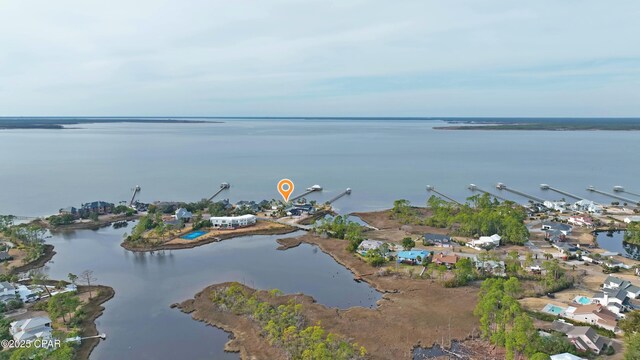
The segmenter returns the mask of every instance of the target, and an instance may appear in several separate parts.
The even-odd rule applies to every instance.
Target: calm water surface
[[[116,297],[105,304],[105,313],[98,321],[99,331],[108,333],[108,340],[100,344],[93,353],[92,359],[238,359],[237,354],[225,354],[222,347],[229,337],[225,332],[191,320],[190,316],[168,307],[173,303],[185,300],[208,285],[226,281],[239,281],[253,287],[264,289],[278,288],[287,293],[301,292],[313,296],[319,302],[333,307],[346,308],[354,306],[373,307],[381,295],[364,283],[356,283],[351,273],[315,247],[304,245],[285,251],[277,250],[276,238],[297,234],[274,236],[252,236],[215,243],[192,249],[147,253],[132,253],[118,246],[126,229],[105,228],[98,231],[85,230],[54,236],[50,242],[55,246],[57,254],[47,266],[50,277],[56,279],[66,279],[68,272],[79,273],[85,269],[93,270],[100,283],[112,286],[116,292]]]
[[[609,251],[620,253],[623,256],[636,260],[640,260],[640,246],[623,242],[624,236],[624,231],[615,231],[613,232],[597,232],[597,242],[600,247]]]
[[[323,202],[349,187],[354,191],[334,204],[343,213],[389,208],[395,199],[406,198],[417,204],[425,204],[427,184],[434,185],[442,192],[460,200],[472,195],[466,188],[469,182],[493,191],[496,181],[546,199],[558,199],[562,196],[537,190],[542,182],[603,203],[612,200],[584,191],[589,184],[608,191],[615,185],[627,186],[630,190],[640,191],[640,167],[633,165],[640,150],[639,132],[455,131],[432,130],[439,121],[362,121],[230,120],[220,124],[90,124],[67,130],[0,130],[0,153],[4,155],[0,176],[0,214],[39,216],[54,213],[60,208],[95,200],[118,201],[128,199],[132,186],[142,185],[141,201],[168,200],[195,201],[211,195],[224,180],[233,185],[223,196],[235,201],[245,199],[269,199],[278,197],[275,183],[285,176],[295,181],[297,193],[314,184],[321,184],[326,190],[308,197]],[[182,348],[189,347],[188,359],[237,359],[237,355],[222,352],[228,334],[206,326],[168,306],[191,296],[208,284],[236,280],[261,289],[278,288],[286,292],[303,292],[313,296],[321,303],[335,307],[372,306],[380,296],[367,285],[354,283],[352,274],[315,248],[305,245],[286,251],[277,251],[276,236],[255,236],[207,245],[195,249],[149,254],[130,253],[119,246],[124,230],[78,231],[49,239],[58,252],[48,267],[51,278],[65,278],[69,272],[78,273],[86,269],[94,270],[99,282],[116,288],[116,297],[107,303],[104,315],[98,321],[98,328],[110,338],[97,347],[91,359],[168,359],[185,358]],[[523,203],[526,199],[507,193],[501,195]]]
[[[454,131],[432,130],[439,121],[363,121],[230,120],[221,124],[98,124],[78,125],[79,129],[59,130],[0,130],[0,153],[5,154],[0,175],[0,212],[21,215],[44,215],[56,212],[59,208],[95,200],[119,201],[129,199],[132,186],[142,185],[141,200],[198,200],[213,193],[224,180],[230,182],[233,188],[223,196],[232,200],[276,198],[276,182],[285,176],[295,181],[297,193],[314,184],[321,184],[326,190],[308,197],[320,201],[327,200],[350,186],[353,194],[340,200],[335,205],[343,212],[388,208],[394,199],[405,198],[422,205],[428,197],[424,187],[428,184],[459,200],[472,195],[467,189],[469,182],[490,190],[500,181],[515,188],[549,199],[559,199],[561,195],[537,190],[541,182],[599,201],[608,202],[612,200],[584,191],[590,184],[609,191],[613,185],[621,185],[640,192],[640,167],[633,165],[640,150],[640,133],[632,131],[611,132],[601,131],[552,132],[546,131]],[[527,200],[506,192],[506,197],[519,201]]]

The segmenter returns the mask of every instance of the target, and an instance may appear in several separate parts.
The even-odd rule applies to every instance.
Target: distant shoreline
[[[597,130],[612,131],[635,131],[640,130],[640,118],[541,118],[537,119],[533,118],[512,118],[492,119],[489,118],[485,119],[446,119],[447,125],[433,127],[434,130],[525,130],[552,131],[593,131]]]
[[[93,124],[100,123],[153,123],[182,124],[194,124],[209,123],[213,124],[222,123],[221,121],[190,120],[155,119],[144,119],[140,118],[136,119],[117,119],[113,118],[105,119],[67,119],[45,118],[41,119],[29,118],[19,119],[21,118],[0,118],[0,130],[25,129],[46,129],[50,130],[77,129],[66,127],[69,125]]]

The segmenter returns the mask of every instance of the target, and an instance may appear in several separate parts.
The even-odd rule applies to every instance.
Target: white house
[[[617,331],[617,322],[618,316],[609,310],[605,306],[598,304],[588,304],[590,305],[574,306],[569,306],[564,313],[564,317],[580,322],[596,325],[612,331]]]
[[[183,220],[186,222],[190,221],[193,216],[193,214],[184,208],[181,208],[177,209],[174,216],[176,220]]]
[[[365,255],[368,251],[373,250],[379,249],[382,245],[383,243],[382,241],[372,240],[363,240],[360,244],[358,248],[358,251],[363,255]]]
[[[17,321],[10,323],[10,327],[9,331],[10,333],[16,341],[23,341],[39,339],[51,339],[51,320],[47,317],[36,317],[33,318]]]
[[[499,246],[501,238],[499,234],[495,234],[491,236],[482,236],[478,239],[475,239],[466,244],[475,249],[479,250],[493,248]]]
[[[603,291],[598,292],[592,296],[593,302],[604,306],[619,317],[624,317],[623,312],[627,311],[627,303],[628,303],[626,291],[622,290],[608,289],[603,289]]]
[[[250,226],[256,224],[258,218],[254,215],[248,214],[247,215],[224,217],[211,217],[210,219],[212,224],[214,228],[231,229]]]
[[[567,203],[563,201],[554,201],[556,202],[550,201],[544,201],[543,204],[545,207],[554,211],[563,212],[567,210]]]
[[[640,222],[640,216],[632,216],[624,218],[624,222],[628,224],[628,223],[635,222]]]
[[[572,209],[575,211],[580,211],[592,213],[601,214],[603,211],[603,207],[600,205],[594,202],[589,200],[584,199],[579,201],[578,201],[572,205]]]
[[[581,226],[592,227],[594,226],[593,220],[588,216],[580,215],[581,216],[575,215],[577,216],[573,216],[569,217],[568,222],[569,223],[573,225]]]

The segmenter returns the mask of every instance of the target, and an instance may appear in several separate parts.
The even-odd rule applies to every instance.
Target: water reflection
[[[636,260],[640,260],[640,246],[630,243],[624,242],[624,231],[605,231],[597,233],[597,240],[600,247],[608,251],[619,253],[623,256]]]
[[[93,270],[98,282],[114,287],[117,296],[105,305],[105,313],[98,321],[99,331],[109,334],[109,340],[99,344],[91,359],[173,359],[185,356],[179,349],[189,347],[189,358],[238,359],[237,354],[224,354],[223,347],[229,334],[192,320],[189,316],[169,308],[170,304],[187,299],[208,285],[228,281],[238,281],[253,287],[263,289],[277,288],[286,293],[303,293],[313,296],[318,302],[333,307],[346,308],[354,306],[374,307],[381,294],[365,283],[354,283],[353,274],[315,247],[305,244],[286,251],[277,250],[276,238],[299,234],[275,236],[252,236],[214,243],[192,249],[158,251],[151,253],[128,252],[119,245],[125,229],[104,228],[95,231],[81,230],[54,235],[50,240],[57,253],[52,261],[47,264],[50,279],[65,279],[68,273],[79,273],[86,269]]]

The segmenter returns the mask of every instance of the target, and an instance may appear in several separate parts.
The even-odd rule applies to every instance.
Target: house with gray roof
[[[9,331],[15,341],[23,341],[41,339],[51,339],[51,320],[47,317],[36,317],[17,321],[10,323]]]
[[[541,229],[544,231],[550,232],[555,231],[559,231],[566,236],[570,234],[572,231],[572,226],[563,223],[544,221],[546,222],[542,222]]]
[[[610,344],[611,340],[597,334],[595,330],[588,326],[574,326],[567,334],[567,336],[571,342],[575,345],[578,350],[583,351],[590,351],[596,354],[600,354],[604,348]]]

